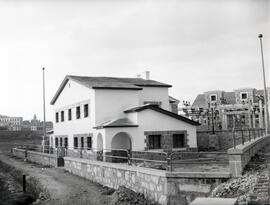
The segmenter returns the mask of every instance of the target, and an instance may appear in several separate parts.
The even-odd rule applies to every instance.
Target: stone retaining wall
[[[144,194],[144,196],[150,200],[152,200],[164,205],[171,204],[186,205],[192,201],[197,196],[208,196],[215,185],[231,176],[227,173],[178,173],[133,166],[129,166],[125,164],[119,164],[95,161],[84,159],[65,157],[65,169],[71,173],[99,183],[106,186],[116,189],[120,186],[123,186],[136,192]]]
[[[214,132],[217,137],[217,141],[211,141],[211,139],[210,135],[212,135],[213,134],[209,131],[197,131],[197,142],[198,150],[201,151],[215,150],[216,151],[224,151],[228,149],[233,147],[233,134],[231,130],[218,130]],[[254,130],[250,130],[249,132],[246,128],[243,131],[243,138],[245,142],[250,141],[248,140],[253,139],[256,137],[262,136],[262,131]],[[236,130],[235,133],[235,143],[237,144],[241,144],[242,142],[242,130]]]
[[[262,148],[270,143],[270,136],[264,136],[266,137],[262,137],[254,139],[253,139],[249,142],[247,142],[243,145],[239,145],[234,148],[236,149],[232,148],[228,150],[229,160],[230,171],[233,177],[241,177],[243,170],[253,156]]]
[[[25,159],[28,161],[35,163],[41,164],[46,166],[50,166],[57,167],[57,159],[56,155],[31,151],[27,151],[22,149],[13,148],[12,151],[13,155],[19,158]]]

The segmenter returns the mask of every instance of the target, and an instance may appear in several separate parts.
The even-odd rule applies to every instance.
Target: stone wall
[[[230,177],[230,174],[216,173],[215,174],[209,173],[178,173],[133,166],[128,166],[128,165],[94,161],[83,159],[65,157],[65,169],[71,173],[112,188],[116,189],[120,186],[122,186],[143,194],[147,199],[155,201],[163,205],[171,204],[172,205],[176,204],[179,205],[186,205],[192,201],[197,196],[208,196],[209,194],[216,184]]]
[[[19,158],[25,159],[30,162],[41,164],[46,166],[50,166],[57,167],[57,159],[56,155],[31,151],[27,151],[22,149],[13,148],[12,150],[13,156],[15,156]]]
[[[264,136],[266,137],[262,137],[254,139],[253,139],[249,142],[248,142],[243,145],[239,145],[235,148],[236,149],[232,148],[228,150],[229,160],[230,171],[233,177],[241,177],[243,171],[245,167],[253,156],[261,149],[265,146],[268,146],[270,142],[270,136]]]
[[[217,136],[216,141],[212,140],[211,139],[210,135],[212,135],[211,131],[198,131],[197,134],[197,138],[198,150],[201,151],[209,151],[213,150],[218,151],[224,151],[228,149],[233,147],[234,144],[233,139],[233,134],[231,130],[223,130],[221,131],[215,131],[215,135]],[[235,144],[238,145],[242,143],[242,139],[246,142],[250,140],[250,139],[254,139],[254,137],[258,137],[263,135],[262,131],[254,130],[254,129],[249,131],[246,129],[242,130],[236,130],[234,134],[235,134]]]

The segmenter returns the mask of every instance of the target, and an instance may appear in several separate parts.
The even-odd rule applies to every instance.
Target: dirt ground
[[[150,202],[146,200],[143,196],[132,191],[122,187],[118,190],[114,190],[101,185],[71,174],[60,168],[54,168],[44,167],[40,165],[29,163],[17,158],[10,156],[0,154],[0,160],[5,163],[17,169],[19,169],[27,175],[35,178],[46,192],[47,193],[41,193],[40,198],[33,204],[40,205],[136,205],[134,204],[143,205],[151,205],[157,203]],[[47,196],[51,196],[49,198],[43,196]]]
[[[50,196],[50,199],[45,201],[41,201],[35,204],[46,205],[64,204],[85,205],[90,205],[109,204],[112,200],[108,194],[108,188],[102,187],[102,186],[79,177],[70,174],[66,172],[62,169],[56,168],[43,168],[42,166],[28,163],[18,159],[3,155],[0,155],[0,160],[16,168],[23,170],[23,172],[36,178],[41,184],[48,192]]]
[[[147,201],[143,196],[132,191],[122,187],[118,190],[114,190],[82,178],[71,174],[60,168],[51,168],[26,162],[21,159],[18,159],[11,156],[10,151],[15,145],[16,143],[21,144],[40,144],[41,140],[41,137],[35,133],[31,132],[2,132],[0,134],[0,160],[6,164],[17,169],[38,181],[38,184],[48,193],[41,193],[39,199],[33,204],[40,205],[131,205],[135,204],[142,205],[150,205],[155,203]]]

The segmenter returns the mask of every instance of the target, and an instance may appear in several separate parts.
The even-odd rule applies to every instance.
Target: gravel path
[[[70,174],[62,169],[56,168],[45,168],[39,165],[31,164],[15,158],[3,155],[0,155],[0,160],[4,162],[9,165],[21,170],[25,173],[33,177],[38,180],[41,184],[48,192],[50,196],[50,199],[43,201],[36,202],[35,204],[46,205],[56,205],[54,204],[62,205],[66,204],[81,205],[91,205],[110,204],[112,200],[111,196],[108,193],[108,189],[100,185]]]

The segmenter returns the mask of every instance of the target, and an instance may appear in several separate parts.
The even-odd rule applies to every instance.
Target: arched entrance
[[[132,143],[131,138],[129,134],[125,132],[121,132],[117,133],[112,139],[111,144],[111,149],[122,149],[131,150],[132,148]]]

